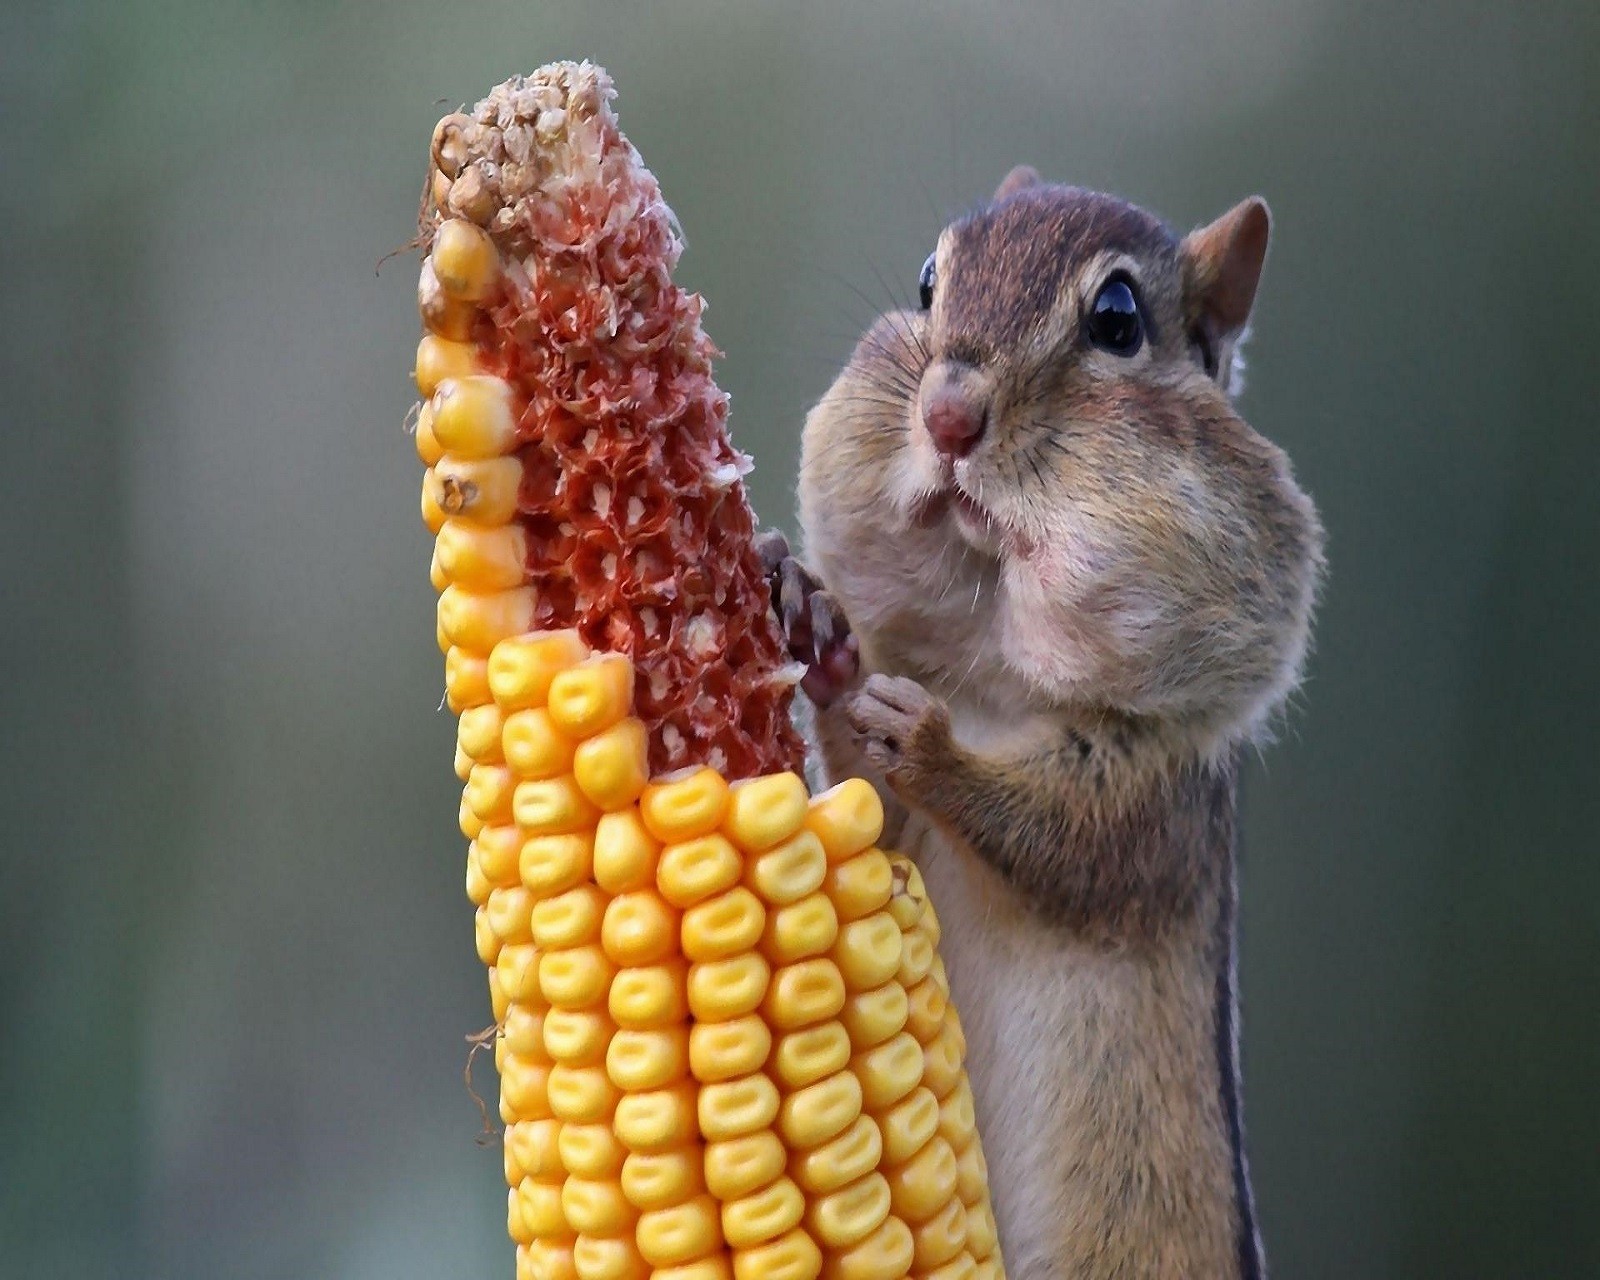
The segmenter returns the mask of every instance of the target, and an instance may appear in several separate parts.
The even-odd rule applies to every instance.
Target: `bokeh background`
[[[810,3],[57,3],[0,13],[4,566],[0,581],[0,1277],[510,1277],[500,1167],[462,1082],[466,1036],[490,1019],[462,873],[415,456],[406,435],[416,259],[378,260],[409,238],[434,119],[505,76],[556,57],[593,57],[615,73],[621,116],[689,232],[682,278],[704,292],[760,514],[790,528],[798,424],[871,312],[908,293],[937,231],[1019,162],[1138,199],[1187,227],[1260,190],[1278,215],[1243,408],[1290,452],[1329,524],[1331,571],[1310,678],[1282,739],[1247,779],[1243,981],[1250,1148],[1270,1254],[1280,1277],[1600,1276],[1600,451],[1595,352],[1600,340],[1600,23],[1593,0],[1491,4],[1303,0]]]

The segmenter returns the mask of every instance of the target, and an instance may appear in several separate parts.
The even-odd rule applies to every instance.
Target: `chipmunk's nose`
[[[987,425],[989,392],[977,370],[951,362],[938,362],[929,369],[923,380],[920,395],[922,421],[936,449],[954,460],[967,456],[981,439]]]

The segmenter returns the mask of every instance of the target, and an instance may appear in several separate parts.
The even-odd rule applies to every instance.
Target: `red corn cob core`
[[[514,388],[521,481],[515,519],[527,536],[525,583],[535,589],[534,629],[576,628],[592,648],[629,655],[636,667],[635,709],[650,731],[650,765],[656,773],[705,763],[731,779],[802,767],[803,745],[788,716],[796,676],[772,612],[742,477],[751,466],[726,434],[728,400],[711,375],[716,350],[700,326],[703,299],[676,286],[670,275],[683,246],[657,183],[616,124],[609,76],[590,64],[561,63],[506,82],[471,111],[441,120],[432,144],[435,166],[423,205],[420,234],[427,247],[445,218],[463,217],[486,230],[500,256],[500,279],[469,330],[479,369],[505,379]]]

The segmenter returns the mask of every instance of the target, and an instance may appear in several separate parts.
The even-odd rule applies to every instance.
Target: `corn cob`
[[[456,760],[479,956],[489,969],[511,1234],[519,1280],[902,1280],[990,1280],[1002,1274],[957,1018],[937,951],[939,924],[912,863],[877,847],[884,815],[873,786],[857,778],[811,797],[788,711],[796,678],[771,615],[742,484],[695,299],[671,283],[679,243],[655,182],[616,126],[608,77],[590,64],[557,64],[499,87],[474,110],[439,122],[423,209],[417,428],[449,705],[459,715]]]

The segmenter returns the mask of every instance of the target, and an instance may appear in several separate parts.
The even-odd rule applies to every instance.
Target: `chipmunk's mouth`
[[[947,477],[945,486],[927,495],[917,505],[914,518],[920,528],[933,528],[949,520],[966,543],[974,549],[994,557],[1005,555],[1020,557],[1028,554],[1031,542],[963,488],[952,475]]]

